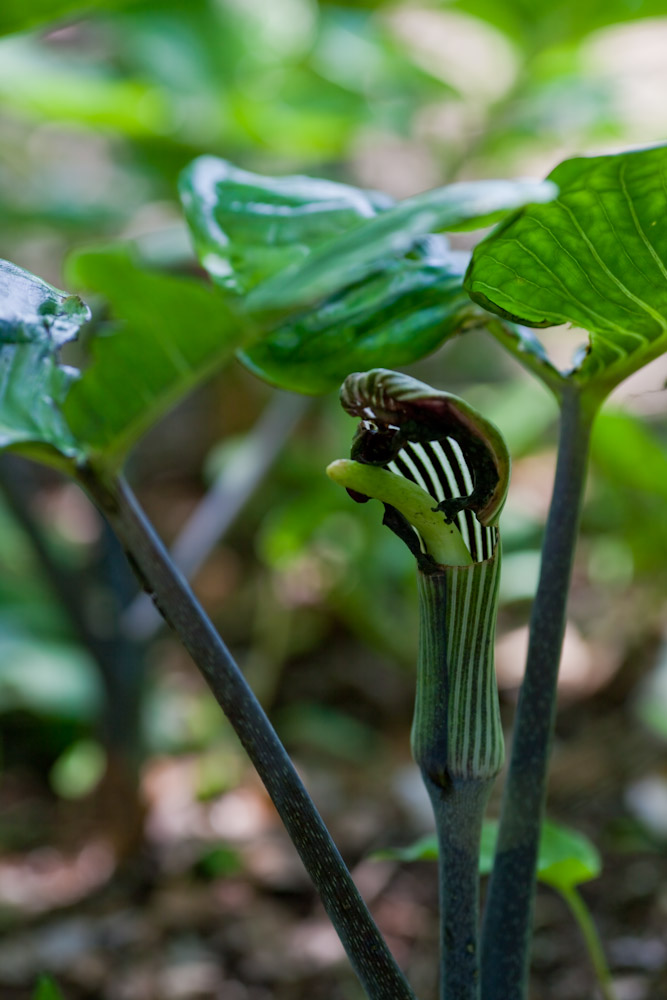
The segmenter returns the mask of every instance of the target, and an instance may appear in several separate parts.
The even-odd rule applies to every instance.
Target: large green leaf
[[[181,175],[180,191],[185,213],[202,263],[216,283],[227,291],[240,296],[248,295],[257,285],[303,260],[319,245],[375,216],[380,209],[390,207],[393,201],[386,196],[327,180],[302,176],[266,177],[243,170],[224,160],[203,155],[191,163]]]
[[[81,454],[77,444],[59,408],[76,373],[58,363],[58,353],[62,345],[75,337],[80,327],[89,317],[89,310],[79,298],[60,291],[28,272],[6,261],[0,261],[0,448],[9,448],[50,461],[58,461],[57,455],[73,458]]]
[[[293,311],[305,307],[382,268],[387,261],[399,259],[411,251],[420,240],[429,233],[454,230],[485,225],[500,214],[530,202],[550,200],[556,192],[552,185],[526,181],[483,181],[474,183],[455,184],[420,194],[379,212],[376,216],[314,247],[308,256],[292,263],[250,293],[247,304],[250,311],[275,310]]]
[[[616,155],[574,159],[563,162],[549,176],[559,187],[559,197],[549,204],[528,206],[506,220],[475,249],[465,284],[472,298],[492,312],[534,328],[570,323],[589,332],[590,349],[576,360],[570,376],[582,384],[594,382],[600,395],[667,349],[667,146]]]
[[[283,324],[240,354],[241,360],[258,375],[285,388],[301,392],[322,393],[338,387],[351,371],[368,369],[381,364],[393,368],[407,364],[433,351],[450,335],[460,330],[471,310],[469,298],[462,290],[463,269],[455,255],[429,253],[419,258],[388,262],[384,269],[342,290],[319,306]]]
[[[126,248],[81,252],[70,260],[70,281],[105,296],[120,326],[113,333],[96,335],[92,345],[93,362],[71,389],[63,409],[72,431],[91,453],[96,454],[106,463],[117,464],[140,435],[180,398],[222,364],[231,359],[247,334],[248,325],[237,319],[214,290],[194,279],[146,271],[136,265]]]
[[[334,388],[351,370],[406,364],[435,349],[446,337],[464,326],[471,308],[461,289],[462,273],[461,255],[451,254],[444,237],[427,235],[432,231],[478,223],[528,200],[553,197],[554,186],[527,182],[488,182],[445,187],[394,205],[389,197],[328,181],[304,177],[267,178],[244,171],[214,157],[201,157],[184,172],[181,185],[182,200],[201,260],[215,282],[272,331],[240,355],[243,361],[259,375],[286,388],[315,393]]]

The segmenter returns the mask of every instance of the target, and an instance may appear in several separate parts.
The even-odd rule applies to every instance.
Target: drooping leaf
[[[596,848],[584,835],[563,825],[545,819],[542,825],[539,845],[537,875],[538,880],[560,890],[570,888],[597,877],[601,870],[600,858]],[[492,870],[498,831],[498,821],[487,819],[484,823],[480,861],[480,874],[489,874]]]
[[[287,388],[316,393],[334,388],[353,369],[406,364],[433,350],[448,336],[464,327],[471,306],[461,290],[462,255],[451,253],[443,237],[427,236],[433,230],[458,227],[531,200],[552,197],[553,187],[528,183],[492,182],[453,186],[421,195],[396,205],[388,197],[337,183],[305,177],[268,178],[246,172],[213,157],[201,157],[182,176],[181,195],[203,266],[226,292],[241,299],[243,310],[260,319],[271,331],[240,356],[259,376]]]
[[[304,259],[319,245],[375,216],[378,210],[391,206],[392,202],[387,196],[322,179],[301,176],[265,177],[241,169],[224,160],[203,155],[191,163],[181,175],[180,192],[186,216],[202,263],[216,283],[227,291],[240,296],[248,295],[256,286]]]
[[[392,860],[409,863],[419,861],[432,861],[438,859],[438,846],[437,835],[434,833],[423,836],[412,844],[402,848],[384,848],[374,852],[371,856],[372,860]]]
[[[601,395],[638,368],[667,350],[667,191],[664,183],[667,170],[667,146],[614,155],[567,160],[549,175],[561,192],[555,202],[528,206],[506,220],[476,248],[464,283],[472,298],[492,312],[533,328],[570,323],[589,332],[589,350],[576,363],[570,376],[582,384],[593,383]]]
[[[57,461],[57,453],[67,458],[78,457],[80,450],[59,409],[76,372],[59,364],[58,353],[63,344],[76,337],[78,330],[89,317],[89,310],[79,298],[60,291],[37,277],[7,261],[0,261],[0,449],[9,448],[50,461]]]
[[[215,291],[196,280],[146,271],[135,265],[128,251],[122,249],[81,252],[70,260],[71,280],[105,296],[120,326],[113,334],[99,334],[92,343],[92,363],[70,390],[63,410],[76,437],[107,463],[118,463],[137,438],[181,397],[231,357],[247,335],[247,326],[232,313]]]
[[[432,352],[448,337],[462,329],[471,310],[469,298],[462,290],[463,270],[456,255],[429,250],[418,259],[391,261],[380,271],[330,297],[324,303],[284,323],[240,354],[241,360],[256,374],[284,388],[315,394],[335,389],[351,371],[368,369],[381,364],[393,368],[405,365]]]
[[[275,310],[292,311],[307,306],[380,269],[386,262],[404,256],[427,234],[469,228],[478,228],[520,205],[552,199],[556,192],[552,185],[526,181],[483,181],[474,183],[460,183],[437,189],[406,199],[334,238],[321,243],[303,260],[291,263],[281,272],[257,287],[247,299],[250,311]]]

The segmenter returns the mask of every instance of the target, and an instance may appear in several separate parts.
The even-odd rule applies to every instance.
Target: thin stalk
[[[341,857],[282,744],[228,650],[195,597],[185,578],[170,560],[166,550],[124,480],[103,481],[90,467],[80,470],[79,479],[106,516],[121,541],[141,581],[170,626],[178,634],[234,728],[260,776],[318,892],[367,996],[373,1000],[414,1000],[414,996],[369,913]]]
[[[446,786],[440,785],[423,776],[433,806],[438,840],[438,859],[440,914],[440,1000],[480,1000],[479,950],[479,861],[482,823],[493,781],[475,781],[454,779]]]
[[[518,704],[510,766],[503,799],[496,856],[488,893],[482,940],[482,994],[486,1000],[524,1000],[527,989],[538,845],[545,804],[547,772],[555,718],[557,680],[566,618],[566,607],[588,463],[591,430],[597,407],[573,384],[565,383],[562,392],[561,424],[556,475],[543,546],[540,578],[532,610],[526,671]]]
[[[575,886],[557,889],[570,908],[581,930],[597,979],[604,1000],[618,1000],[613,984],[613,980],[596,927],[589,910]]]

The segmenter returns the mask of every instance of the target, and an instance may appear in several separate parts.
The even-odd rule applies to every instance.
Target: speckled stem
[[[232,725],[259,774],[318,892],[367,996],[373,1000],[414,1000],[414,995],[370,915],[334,843],[278,737],[235,662],[182,575],[173,564],[127,484],[121,480],[102,481],[90,468],[80,471],[79,479],[106,517],[120,539],[143,585],[169,624],[182,641]]]

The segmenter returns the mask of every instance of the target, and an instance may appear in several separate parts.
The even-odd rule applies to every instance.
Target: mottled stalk
[[[504,792],[496,856],[488,893],[483,932],[482,989],[484,1000],[525,1000],[527,990],[538,845],[545,804],[547,775],[555,718],[557,681],[566,617],[566,608],[588,460],[590,433],[596,409],[572,382],[563,386],[561,426],[556,476],[543,547],[540,579],[532,610],[526,672],[518,703],[509,774]]]
[[[227,648],[199,604],[184,577],[171,561],[163,545],[125,482],[120,480],[102,482],[90,468],[80,472],[80,480],[104,513],[121,541],[143,585],[169,624],[182,641],[229,720],[263,781],[344,946],[354,970],[370,1000],[414,1000],[414,996],[371,917],[331,837],[278,737]]]

